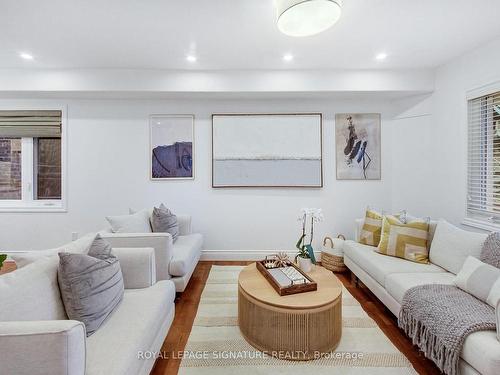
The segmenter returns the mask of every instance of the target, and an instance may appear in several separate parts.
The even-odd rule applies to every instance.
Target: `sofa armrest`
[[[114,248],[153,248],[155,253],[156,271],[156,279],[161,280],[170,279],[171,277],[168,271],[173,252],[173,243],[172,236],[168,233],[113,233],[101,232],[101,236]]]
[[[118,258],[123,275],[124,285],[125,289],[137,289],[150,287],[156,283],[156,274],[155,253],[153,248],[113,248],[112,253],[114,255]]]
[[[191,226],[191,216],[187,215],[177,215],[177,220],[179,227],[179,235],[188,235],[192,233]]]
[[[355,219],[355,241],[358,242],[360,238],[362,228],[364,224],[364,218],[357,218],[359,219]]]
[[[54,320],[52,321],[18,321],[0,322],[0,373],[5,374],[28,375],[34,374],[41,375],[84,375],[86,366],[86,331],[83,323],[72,320]]]

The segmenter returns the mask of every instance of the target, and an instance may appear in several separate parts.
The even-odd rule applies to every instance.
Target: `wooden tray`
[[[290,295],[295,294],[313,291],[317,291],[317,283],[312,280],[308,275],[303,272],[293,263],[289,263],[288,266],[294,267],[303,277],[309,281],[308,283],[298,284],[293,284],[289,286],[284,287],[278,283],[269,271],[269,269],[265,267],[264,262],[266,261],[256,261],[256,267],[267,280],[280,296]],[[277,267],[273,269],[280,268],[284,268],[282,267]]]

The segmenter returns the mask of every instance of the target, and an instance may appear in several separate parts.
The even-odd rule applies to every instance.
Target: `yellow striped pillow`
[[[367,209],[365,215],[365,220],[363,226],[361,230],[359,239],[359,243],[372,246],[377,246],[380,242],[382,227],[382,221],[383,215],[373,210]]]
[[[410,222],[406,223],[401,222],[396,216],[388,215],[383,217],[381,240],[376,251],[382,254],[401,258],[419,263],[429,263],[429,253],[427,245],[429,226],[429,219],[416,219]]]

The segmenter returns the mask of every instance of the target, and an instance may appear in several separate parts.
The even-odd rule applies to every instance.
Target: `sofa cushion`
[[[173,276],[184,276],[192,267],[194,262],[201,253],[201,249],[203,240],[201,234],[196,233],[184,236],[179,236],[177,241],[173,244],[173,255],[169,267],[169,273]]]
[[[125,290],[122,302],[117,308],[110,319],[106,320],[97,332],[87,339],[87,375],[104,374],[109,375],[122,374],[139,374],[144,361],[138,358],[138,352],[152,350],[152,344],[159,333],[163,323],[174,307],[175,289],[173,282],[168,279],[157,283],[150,288]]]
[[[26,321],[49,320],[63,320],[67,318],[59,290],[57,278],[57,272],[59,261],[58,255],[48,257],[44,257],[26,266],[15,271],[0,276],[0,321]]]
[[[455,275],[448,272],[432,272],[428,273],[420,272],[418,273],[394,273],[387,276],[385,280],[385,286],[386,290],[397,302],[401,304],[403,297],[407,290],[418,285],[433,284],[438,284],[453,285],[453,282]]]
[[[159,208],[155,207],[154,206],[151,218],[151,224],[153,232],[158,233],[170,233],[174,242],[176,241],[179,235],[179,226],[177,220],[177,216],[174,214],[162,203]]]
[[[16,268],[21,268],[38,260],[45,257],[57,256],[59,252],[87,254],[93,242],[96,237],[96,233],[89,233],[76,240],[55,248],[44,250],[37,250],[15,253],[9,253],[9,257],[13,259],[16,263]]]
[[[111,255],[112,249],[111,245],[106,240],[102,238],[100,234],[97,234],[89,249],[87,254],[92,257],[101,259],[105,259],[109,257]]]
[[[150,233],[152,232],[150,220],[150,215],[149,210],[142,210],[133,214],[116,216],[107,216],[106,219],[109,223],[111,227],[112,232],[117,233]]]
[[[468,256],[460,272],[456,276],[454,282],[456,286],[480,300],[487,303],[494,308],[497,306],[498,301],[500,301],[500,269],[496,268],[489,264],[484,263],[477,259],[471,256]]]
[[[463,359],[476,369],[481,375],[496,375],[499,373],[500,363],[500,343],[497,339],[495,331],[491,330],[489,331],[481,331],[470,334],[466,339],[462,348],[461,358]]]
[[[394,216],[388,215],[383,217],[382,237],[376,251],[384,255],[393,256],[419,263],[428,264],[428,245],[429,219],[417,219],[404,223]]]
[[[367,245],[376,246],[379,244],[381,236],[382,226],[382,222],[383,214],[367,208],[364,221],[360,234],[359,243]]]
[[[344,255],[347,256],[380,284],[380,285],[385,286],[385,282],[386,276],[394,273],[437,272],[446,272],[441,268],[431,264],[421,264],[398,258],[382,255],[376,252],[374,247],[360,244],[352,241],[347,241],[344,245]]]
[[[483,245],[487,237],[487,234],[471,232],[463,230],[443,220],[439,220],[430,250],[430,261],[450,272],[457,274],[460,270],[468,255],[479,258]]]
[[[429,225],[428,240],[428,244],[429,248],[430,248],[435,232],[437,227],[438,221],[434,220],[430,220]],[[407,222],[412,221],[419,218],[420,217],[415,216],[410,213],[408,213],[407,212],[406,217]]]
[[[80,321],[85,324],[87,335],[92,335],[113,312],[122,299],[124,291],[124,283],[119,261],[116,257],[112,256],[102,259],[83,254],[59,253],[60,262],[58,273],[59,286],[65,309],[69,319]]]

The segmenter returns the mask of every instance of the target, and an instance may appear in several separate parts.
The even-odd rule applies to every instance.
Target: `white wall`
[[[324,209],[326,220],[317,230],[317,238],[340,233],[352,235],[352,219],[361,215],[367,205],[396,210],[403,208],[416,215],[428,215],[434,218],[443,217],[457,225],[463,220],[465,211],[467,130],[466,91],[500,80],[500,38],[439,68],[436,73],[436,91],[430,95],[413,97],[393,102],[381,95],[379,100],[355,98],[345,99],[275,100],[227,99],[209,100],[198,99],[172,100],[52,100],[57,104],[68,104],[68,212],[55,214],[0,213],[0,250],[39,249],[58,245],[70,240],[72,232],[84,233],[105,227],[104,215],[126,214],[129,207],[140,208],[163,202],[176,212],[192,214],[195,230],[202,232],[206,237],[205,248],[219,250],[292,249],[300,229],[295,217],[301,207],[320,207]],[[211,168],[211,114],[227,112],[307,112],[323,112],[324,189],[215,189],[210,188]],[[339,181],[335,180],[334,149],[334,114],[341,112],[382,112],[382,181]],[[196,180],[192,181],[151,182],[148,177],[148,115],[154,113],[195,113]],[[1,100],[1,105],[31,104],[26,100]],[[33,100],[34,106],[41,101]]]
[[[473,89],[500,81],[500,38],[490,43],[460,57],[437,69],[436,74],[435,92],[430,96],[417,97],[395,103],[395,118],[393,126],[393,167],[392,204],[395,209],[405,208],[418,215],[429,215],[435,218],[443,218],[455,224],[460,224],[465,217],[466,207],[467,167],[467,108],[466,93]]]
[[[388,209],[391,204],[391,138],[390,134],[392,106],[387,100],[297,100],[160,100],[51,100],[43,103],[67,104],[68,111],[68,213],[0,213],[0,250],[43,249],[70,241],[72,231],[82,233],[99,230],[105,226],[104,215],[126,214],[129,207],[140,208],[163,202],[175,212],[192,214],[194,229],[205,234],[205,249],[293,249],[300,230],[297,219],[300,207],[323,207],[326,220],[316,230],[318,242],[325,234],[352,233],[354,218],[359,217],[367,204]],[[278,112],[323,112],[324,189],[211,189],[211,114],[225,112],[273,113]],[[383,164],[381,181],[336,181],[335,176],[334,153],[334,115],[339,112],[382,112],[382,154]],[[148,115],[155,113],[195,114],[196,177],[194,181],[151,182],[148,176]],[[3,100],[2,106],[28,105],[29,101]],[[31,101],[35,105],[41,101]]]

